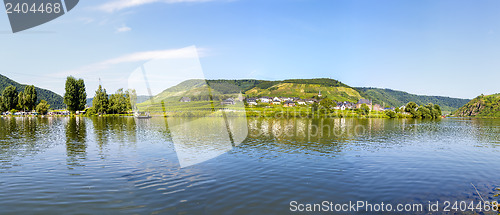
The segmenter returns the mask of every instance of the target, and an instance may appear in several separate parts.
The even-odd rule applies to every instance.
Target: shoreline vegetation
[[[18,92],[14,86],[9,86],[4,90],[0,99],[0,107],[4,115],[11,116],[36,116],[40,115],[61,116],[73,116],[77,115],[88,116],[132,116],[132,112],[138,112],[140,107],[146,111],[151,109],[152,116],[175,117],[233,117],[237,116],[287,118],[294,117],[314,118],[319,117],[335,117],[342,118],[346,117],[379,118],[420,118],[437,119],[442,117],[441,108],[437,105],[430,104],[423,106],[418,106],[415,102],[410,102],[405,106],[395,108],[383,107],[377,104],[372,104],[372,100],[360,99],[356,104],[349,101],[338,102],[322,96],[320,89],[318,95],[308,99],[302,99],[298,97],[291,98],[265,97],[259,98],[259,104],[256,98],[243,98],[241,94],[236,99],[226,96],[215,97],[209,95],[205,100],[201,98],[194,98],[194,102],[188,97],[183,97],[179,100],[170,100],[167,112],[164,103],[156,104],[151,101],[149,105],[139,105],[135,104],[137,96],[135,90],[126,90],[120,89],[110,96],[100,84],[93,98],[91,107],[87,107],[86,103],[87,95],[84,80],[68,76],[65,85],[64,103],[68,106],[66,110],[49,111],[50,107],[44,99],[37,103],[37,93],[34,86],[27,86],[24,91]],[[178,103],[173,105],[170,103]]]
[[[444,116],[439,105],[430,103],[425,105],[410,102],[400,107],[390,107],[372,103],[372,100],[360,99],[355,103],[350,100],[340,101],[335,101],[324,95],[318,89],[318,94],[309,98],[291,97],[274,97],[270,96],[252,97],[244,97],[241,93],[237,96],[233,94],[223,95],[199,95],[194,97],[178,96],[174,98],[169,98],[159,103],[151,99],[136,105],[137,96],[135,90],[127,90],[119,89],[113,94],[107,94],[105,90],[100,84],[92,100],[92,106],[86,105],[87,95],[84,80],[70,76],[66,79],[64,101],[67,109],[50,110],[50,106],[45,100],[37,101],[37,89],[32,85],[24,87],[24,91],[18,92],[15,86],[9,86],[4,89],[0,98],[0,109],[3,116],[13,116],[20,117],[45,115],[54,116],[134,116],[134,113],[142,112],[155,117],[263,117],[286,118],[300,117],[305,118],[400,118],[435,119],[455,116],[469,118],[500,118],[495,115],[484,116],[480,115],[474,116],[465,116],[449,114]],[[168,103],[166,109],[164,101]]]

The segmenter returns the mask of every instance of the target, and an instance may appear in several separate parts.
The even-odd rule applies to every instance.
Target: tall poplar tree
[[[2,94],[3,102],[3,104],[6,110],[9,111],[16,108],[18,103],[18,94],[15,87],[11,85],[5,88]]]
[[[28,85],[30,86],[26,86],[24,92],[24,104],[26,108],[30,111],[35,109],[37,100],[37,92],[34,86],[32,85]]]
[[[106,91],[100,84],[93,99],[92,103],[93,107],[98,114],[105,114],[107,111],[109,106],[108,94],[107,96]]]
[[[66,82],[65,87],[64,102],[67,106],[68,110],[72,113],[86,109],[85,108],[87,95],[86,94],[85,85],[83,79],[78,79],[77,81],[74,77],[70,76],[68,76]]]

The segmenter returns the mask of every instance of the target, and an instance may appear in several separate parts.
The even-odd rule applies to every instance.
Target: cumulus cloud
[[[107,12],[113,12],[128,8],[134,7],[146,4],[154,3],[158,2],[167,3],[173,4],[173,3],[194,2],[203,2],[214,1],[212,0],[113,0],[111,1],[103,4],[97,7],[99,10]]]
[[[116,32],[119,33],[127,32],[133,30],[129,27],[124,25],[116,29]]]
[[[173,49],[159,50],[140,52],[133,53],[110,59],[100,62],[93,64],[88,65],[74,70],[66,71],[57,75],[75,75],[94,72],[102,71],[114,65],[125,63],[138,62],[151,60],[158,59],[186,59],[195,58],[197,59],[206,55],[206,50],[201,48],[197,48],[194,46],[189,46],[189,47],[178,49]]]

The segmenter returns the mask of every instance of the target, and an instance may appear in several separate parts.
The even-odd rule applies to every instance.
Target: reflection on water
[[[38,140],[49,132],[48,123],[48,119],[30,118],[2,118],[0,120],[0,171],[10,169],[17,164],[12,162],[22,157],[33,155],[41,152],[47,148],[52,144],[48,142],[41,142]]]
[[[136,123],[134,117],[92,117],[93,132],[96,140],[100,147],[102,147],[107,144],[110,138],[114,141],[122,143],[131,144],[136,143]]]
[[[71,117],[66,124],[66,141],[67,161],[69,166],[76,166],[81,165],[79,161],[86,159],[86,148],[87,150],[86,137],[87,133],[86,128],[86,124],[83,118],[77,117]]]
[[[337,152],[341,152],[344,147],[369,147],[369,142],[378,141],[377,148],[382,145],[402,143],[400,137],[404,137],[415,136],[423,126],[431,126],[423,130],[427,132],[438,127],[440,122],[432,121],[424,122],[411,119],[396,120],[374,119],[335,118],[321,119],[300,118],[294,119],[259,119],[253,118],[248,121],[249,129],[249,146],[256,143],[260,146],[267,147],[272,142],[276,147],[280,147],[288,153],[303,153],[310,150],[317,152],[324,153],[324,155],[335,156]]]
[[[186,167],[198,164],[219,156],[231,150],[243,142],[247,138],[248,132],[247,122],[246,118],[238,117],[211,117],[189,118],[184,118],[168,117],[168,129],[171,135],[180,165],[182,167]]]
[[[269,119],[228,117],[226,121],[219,118],[170,118],[137,119],[130,117],[108,117],[78,118],[0,118],[0,206],[2,213],[73,213],[93,214],[100,213],[151,214],[289,214],[289,201],[316,203],[326,200],[338,202],[363,201],[393,203],[426,203],[430,201],[480,200],[470,183],[474,183],[483,197],[493,201],[491,193],[500,185],[498,172],[493,166],[499,162],[500,120],[445,119],[441,121],[333,118],[329,119]],[[196,165],[180,168],[182,159],[202,159]],[[248,130],[242,130],[240,124],[248,125]],[[215,153],[204,158],[203,153]]]

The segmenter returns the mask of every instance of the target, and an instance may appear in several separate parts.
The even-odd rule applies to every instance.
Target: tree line
[[[49,104],[51,105],[51,108],[58,108],[56,109],[64,108],[65,106],[63,101],[63,97],[49,90],[45,89],[39,88],[35,86],[36,92],[37,90],[37,95],[38,99],[37,102],[39,102],[43,99],[44,100]],[[21,84],[17,82],[12,80],[7,77],[0,74],[0,95],[3,91],[3,90],[9,86],[14,86],[18,92],[23,91],[28,85]]]
[[[136,95],[134,90],[129,90],[125,91],[121,88],[117,90],[114,94],[108,95],[105,90],[100,84],[92,101],[92,107],[88,109],[88,114],[120,114],[125,113],[132,109],[132,105],[131,101]]]
[[[409,113],[412,118],[425,119],[437,119],[441,117],[442,115],[442,111],[440,106],[436,104],[429,103],[426,105],[422,105],[418,106],[415,102],[411,102],[407,103],[404,109],[396,108],[395,111],[387,111],[385,114],[391,118],[395,118],[398,117],[398,113]]]
[[[9,111],[12,113],[18,112],[18,110],[21,110],[30,112],[35,111],[41,114],[46,114],[51,106],[44,100],[41,100],[38,104],[37,101],[38,97],[36,88],[32,85],[26,86],[23,91],[18,92],[15,86],[10,85],[4,89],[0,98],[0,108],[1,112]]]
[[[371,99],[375,103],[383,104],[396,107],[404,105],[410,102],[414,102],[420,104],[426,104],[430,103],[435,104],[439,104],[442,110],[446,110],[450,111],[461,107],[470,101],[467,99],[462,99],[445,97],[437,96],[428,96],[416,95],[405,92],[388,89],[370,88],[356,88],[357,91],[360,92],[363,97]]]
[[[442,111],[440,106],[436,104],[428,103],[430,104],[418,106],[415,102],[410,102],[406,104],[405,109],[401,110],[400,108],[395,108],[395,111],[389,110],[385,111],[386,115],[390,118],[403,117],[402,113],[408,113],[412,118],[427,119],[439,119],[442,115]],[[325,111],[333,108],[337,105],[336,102],[328,98],[320,100],[319,104],[313,104],[312,109],[314,111],[318,110],[318,106],[323,108],[319,110]],[[368,115],[370,112],[370,107],[363,103],[360,107],[355,109],[356,112],[361,115]]]
[[[100,85],[93,100],[93,107],[89,108],[86,107],[86,102],[87,96],[85,84],[83,79],[77,79],[69,75],[65,83],[65,93],[63,98],[68,110],[73,114],[79,111],[87,110],[91,115],[96,114],[120,114],[132,109],[131,100],[135,101],[136,95],[135,90],[126,90],[120,89],[114,94],[110,95],[106,94],[106,90]],[[23,91],[18,92],[15,86],[10,85],[4,89],[0,98],[0,111],[3,112],[10,111],[12,114],[21,110],[30,112],[35,111],[43,115],[48,113],[50,106],[44,99],[37,103],[38,96],[36,88],[32,85],[26,86]]]
[[[126,112],[132,109],[132,105],[131,101],[135,101],[136,95],[135,90],[129,90],[125,91],[122,89],[117,90],[114,94],[108,95],[105,90],[100,84],[96,91],[92,103],[92,107],[86,109],[86,100],[87,96],[83,79],[78,79],[78,80],[71,76],[69,76],[66,81],[64,99],[65,104],[67,105],[68,111],[73,112],[86,110],[87,115],[116,114],[121,114]]]

